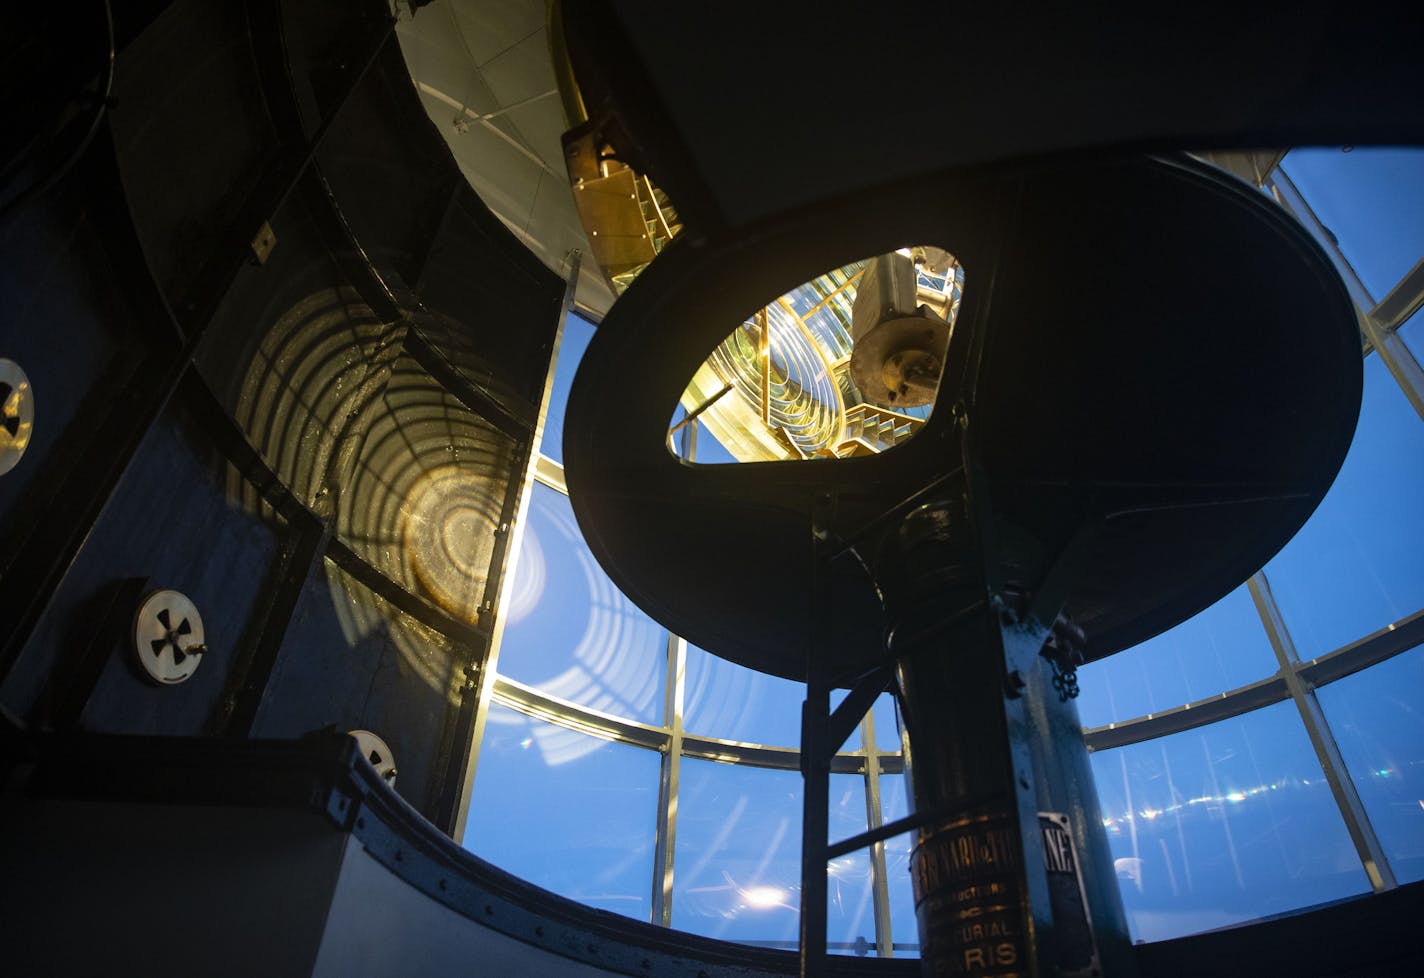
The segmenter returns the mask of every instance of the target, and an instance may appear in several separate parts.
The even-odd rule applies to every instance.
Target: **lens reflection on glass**
[[[514,596],[501,645],[499,674],[563,700],[598,711],[651,724],[662,724],[668,633],[634,606],[607,577],[584,542],[567,497],[543,485],[536,486],[527,512],[522,543],[515,565]]]
[[[427,599],[457,620],[477,624],[485,601],[496,532],[513,465],[513,443],[442,388],[404,349],[410,329],[468,377],[478,376],[479,360],[461,345],[459,326],[426,316],[395,324],[384,324],[349,290],[322,290],[295,304],[275,321],[247,365],[233,413],[258,451],[299,501],[333,524],[334,535],[399,586]],[[351,643],[378,629],[388,631],[407,665],[434,688],[449,688],[450,665],[404,615],[397,615],[359,586],[333,578],[332,599]],[[234,476],[229,491],[254,510],[264,507],[252,485]]]

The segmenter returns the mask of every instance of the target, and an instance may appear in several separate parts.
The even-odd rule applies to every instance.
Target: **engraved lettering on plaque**
[[[1020,845],[1011,814],[998,813],[962,818],[923,837],[911,860],[911,872],[917,907],[922,925],[922,959],[926,964],[926,973],[983,978],[1019,978],[1028,960],[1022,927],[1023,909],[1019,892]]]
[[[1061,978],[1087,978],[1100,973],[1099,960],[1079,863],[1068,817],[1062,813],[1039,812],[1039,821],[1054,929],[1054,959]]]

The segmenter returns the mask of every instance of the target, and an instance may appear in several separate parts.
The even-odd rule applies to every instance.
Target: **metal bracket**
[[[1076,699],[1080,693],[1075,666],[1064,668],[1058,658],[1049,654],[1049,647],[1045,645],[1045,650],[1041,654],[1051,665],[1053,672],[1052,686],[1057,693],[1060,702],[1066,702],[1071,699]]]
[[[1061,702],[1076,698],[1080,693],[1076,673],[1076,668],[1084,663],[1085,636],[1082,628],[1065,615],[1059,614],[1045,636],[1038,655],[1049,663],[1053,672],[1052,684]],[[1001,621],[1006,628],[1023,624],[1029,627],[1042,627],[1040,622],[1032,615],[1015,612],[1009,604],[999,599]],[[1020,672],[1011,671],[1007,680],[1005,693],[1013,699],[1021,695],[1025,682]]]
[[[277,242],[276,236],[269,222],[264,222],[253,237],[250,244],[254,259],[257,265],[265,265]]]

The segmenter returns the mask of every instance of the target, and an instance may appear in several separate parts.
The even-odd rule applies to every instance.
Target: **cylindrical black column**
[[[934,819],[921,830],[911,866],[925,975],[1031,975],[1033,924],[1026,884],[1013,770],[1004,707],[1004,656],[989,612],[976,542],[966,517],[962,497],[950,496],[912,510],[885,540],[877,561],[890,622],[889,645],[897,657],[897,695],[913,758],[912,799],[915,811],[934,813]]]
[[[912,807],[926,816],[911,863],[924,974],[938,976],[1053,976],[1071,978],[1132,973],[1131,954],[1069,683],[1052,680],[1074,660],[1061,650],[1074,629],[1020,618],[1028,597],[1020,583],[990,582],[985,567],[1001,567],[998,554],[984,559],[983,536],[970,527],[962,497],[948,496],[909,513],[885,540],[876,562],[890,624],[888,644],[896,659],[897,697],[910,748]],[[1025,568],[1010,568],[1014,576],[1031,576]],[[1101,937],[1112,946],[1103,954]]]
[[[925,975],[1029,975],[1033,926],[1027,890],[1002,701],[1002,658],[986,636],[953,650],[927,648],[901,659],[897,672],[899,702],[913,757],[913,802],[916,811],[937,813],[938,817],[922,829],[910,864]]]

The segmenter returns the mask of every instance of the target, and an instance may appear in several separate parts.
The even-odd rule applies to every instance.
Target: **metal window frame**
[[[1280,666],[1281,675],[1298,710],[1327,781],[1374,891],[1379,892],[1394,888],[1397,883],[1383,848],[1375,832],[1311,684],[1301,674],[1301,664],[1297,651],[1264,573],[1259,572],[1247,583]]]
[[[687,644],[684,638],[668,633],[664,723],[652,725],[591,708],[548,694],[534,686],[497,674],[497,656],[502,637],[502,623],[497,621],[485,678],[477,705],[480,740],[491,703],[510,708],[527,716],[610,741],[661,753],[656,822],[657,827],[651,890],[650,922],[671,927],[676,856],[676,829],[681,761],[687,758],[777,770],[800,771],[803,758],[799,747],[746,742],[689,732],[684,726]],[[870,832],[884,831],[879,776],[906,773],[906,764],[898,743],[892,750],[881,749],[874,740],[873,702],[856,725],[862,732],[862,748],[837,752],[830,760],[828,773],[856,775],[863,779]],[[917,943],[892,940],[888,880],[883,839],[876,838],[856,847],[870,849],[875,932],[873,947],[880,958],[919,947]],[[534,482],[567,496],[562,464],[537,452],[528,469],[529,489],[521,503],[520,514],[526,513]],[[478,738],[471,752],[471,762],[455,838],[461,838],[467,821],[479,747]],[[680,428],[683,455],[694,456],[699,426],[694,419]],[[518,547],[518,537],[511,541],[511,562]],[[540,414],[540,433],[548,404],[543,404]],[[827,950],[851,950],[852,946],[827,946]],[[513,582],[512,567],[503,580]],[[557,344],[550,366],[557,362]]]
[[[666,684],[665,716],[669,725],[669,738],[661,759],[651,918],[652,923],[671,928],[674,875],[674,863],[681,761],[683,754],[683,717],[687,647],[686,640],[669,633],[667,648],[668,680]]]
[[[1424,303],[1424,258],[1420,261],[1394,285],[1383,300],[1377,301],[1359,277],[1334,236],[1318,217],[1285,171],[1278,165],[1267,177],[1263,187],[1279,204],[1295,217],[1325,250],[1339,272],[1355,304],[1366,351],[1375,350],[1420,417],[1424,420],[1424,370],[1396,332]]]
[[[529,452],[521,475],[518,501],[508,534],[508,545],[501,557],[500,585],[495,608],[509,608],[516,577],[517,566],[534,485],[543,457],[538,451],[546,425],[555,371],[568,318],[574,310],[582,254],[575,249],[567,255],[566,284],[558,322],[552,343]],[[457,841],[463,840],[468,822],[470,802],[490,706],[495,688],[498,664],[505,626],[505,615],[496,613],[485,657],[480,669],[472,722],[470,744],[451,827],[451,836]]]
[[[881,957],[894,957],[894,949],[889,902],[889,890],[884,841],[879,839],[870,846],[877,955]],[[865,778],[865,792],[868,830],[874,831],[882,828],[884,808],[881,801],[879,752],[874,729],[874,702],[861,721],[862,742],[867,755]]]

